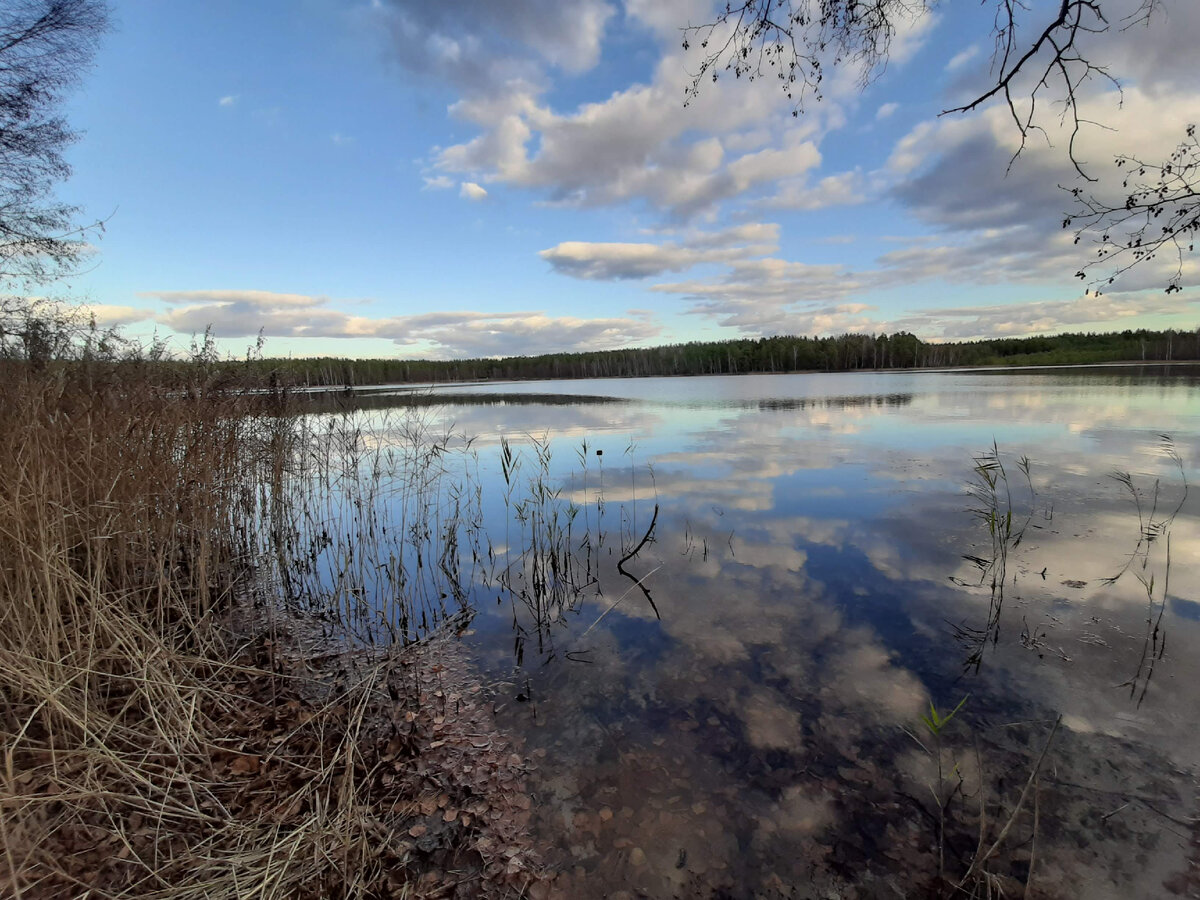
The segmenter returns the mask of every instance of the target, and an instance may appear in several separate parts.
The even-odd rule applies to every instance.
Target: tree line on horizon
[[[1064,365],[1132,361],[1200,360],[1200,330],[1187,331],[1138,329],[1107,333],[1067,333],[1057,335],[939,343],[926,342],[907,332],[875,335],[854,333],[828,337],[781,336],[708,342],[687,342],[644,348],[456,360],[316,358],[249,358],[243,362],[227,363],[279,387],[314,386],[357,386],[388,383],[430,383],[499,380],[706,375],[986,366]]]

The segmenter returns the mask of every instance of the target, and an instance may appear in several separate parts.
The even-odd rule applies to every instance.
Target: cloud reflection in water
[[[555,640],[556,657],[527,660],[520,676],[537,702],[508,706],[507,719],[541,755],[543,833],[578,870],[568,892],[589,897],[624,888],[659,897],[719,891],[745,897],[797,885],[912,883],[928,875],[933,853],[928,804],[931,757],[913,739],[930,701],[945,709],[969,692],[962,723],[980,738],[986,758],[984,781],[1017,780],[1045,735],[1029,722],[1065,715],[1060,747],[1078,790],[1056,786],[1041,815],[1058,830],[1039,837],[1043,886],[1079,887],[1083,863],[1074,843],[1101,850],[1114,860],[1102,881],[1128,887],[1181,867],[1185,842],[1161,833],[1151,813],[1129,814],[1119,835],[1089,830],[1087,815],[1119,806],[1121,778],[1104,777],[1100,764],[1134,778],[1182,819],[1195,814],[1181,798],[1181,772],[1195,770],[1196,698],[1181,693],[1198,680],[1199,622],[1180,612],[1191,598],[1179,587],[1163,616],[1171,647],[1141,708],[1115,687],[1136,664],[1146,613],[1146,593],[1134,579],[1103,585],[1136,540],[1137,515],[1109,472],[1119,467],[1175,492],[1179,476],[1157,450],[1160,432],[1173,434],[1189,480],[1200,483],[1200,391],[1195,378],[1076,373],[788,376],[493,385],[480,390],[615,394],[613,404],[471,406],[446,397],[445,418],[476,437],[483,477],[493,472],[492,449],[503,435],[549,435],[562,494],[616,531],[600,559],[600,594],[568,615]],[[977,677],[966,678],[950,625],[987,619],[987,586],[972,587],[970,562],[990,540],[967,510],[972,457],[995,440],[1009,460],[1028,453],[1042,513],[1010,558],[999,634]],[[635,592],[586,635],[587,627],[629,587],[609,570],[648,522],[655,501],[661,510],[653,541],[637,558],[662,619]],[[1186,508],[1173,526],[1171,585],[1200,584],[1200,521]],[[501,672],[511,648],[503,605],[494,619],[479,621],[479,657]],[[573,448],[585,439],[605,456],[589,458],[586,486]],[[977,788],[980,774],[966,755],[958,761]],[[596,505],[602,479],[607,511]]]

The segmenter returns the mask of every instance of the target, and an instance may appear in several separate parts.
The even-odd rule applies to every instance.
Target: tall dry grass
[[[142,360],[46,362],[0,359],[0,895],[18,897],[197,897],[420,896],[413,885],[442,886],[428,871],[440,857],[418,853],[427,881],[417,882],[410,832],[422,788],[432,785],[444,796],[487,797],[488,784],[446,781],[434,771],[409,778],[423,741],[449,753],[455,744],[432,728],[448,730],[457,716],[476,733],[487,726],[468,697],[450,709],[424,709],[421,702],[450,694],[449,667],[396,647],[329,653],[325,669],[302,651],[303,619],[274,616],[278,606],[253,603],[262,580],[264,485],[283,485],[300,430],[263,396],[216,387],[203,360],[190,367],[160,367]],[[515,786],[521,775],[498,741],[501,763],[464,769]],[[445,842],[458,852],[483,833],[466,813]],[[507,856],[503,877],[527,879]],[[490,810],[473,814],[482,823],[499,817]]]
[[[67,854],[94,856],[97,870],[111,857],[134,859],[123,880],[147,889],[133,842],[139,827],[191,830],[198,818],[213,818],[188,771],[212,756],[213,718],[226,700],[213,684],[220,661],[232,658],[215,614],[228,607],[244,576],[238,508],[258,460],[246,457],[256,444],[249,432],[263,424],[232,394],[161,382],[145,366],[92,363],[38,365],[8,360],[0,372],[0,711],[0,827],[8,886],[14,895],[69,892],[81,869]]]

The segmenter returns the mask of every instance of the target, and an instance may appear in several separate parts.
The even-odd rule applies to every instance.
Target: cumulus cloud
[[[763,150],[741,156],[728,165],[727,170],[733,182],[734,189],[739,193],[758,183],[772,182],[806,173],[820,164],[821,157],[812,141],[804,141],[791,146]]]
[[[996,102],[977,115],[940,118],[920,123],[897,143],[880,175],[891,198],[940,236],[935,244],[916,244],[886,255],[879,262],[901,280],[929,279],[1062,282],[1095,259],[1094,235],[1085,235],[1076,247],[1073,232],[1061,228],[1065,215],[1079,211],[1067,189],[1078,187],[1119,208],[1128,192],[1123,182],[1128,172],[1113,165],[1116,155],[1131,155],[1150,162],[1166,160],[1184,135],[1187,125],[1200,120],[1200,74],[1191,63],[1181,29],[1200,29],[1200,4],[1169,2],[1159,5],[1147,23],[1124,18],[1140,8],[1134,0],[1118,0],[1107,12],[1115,25],[1107,33],[1084,35],[1080,53],[1123,79],[1122,92],[1100,78],[1083,85],[1078,95],[1083,124],[1072,145],[1071,120],[1044,102],[1025,146],[1005,104]],[[1180,261],[1165,254],[1104,285],[1104,290],[1134,292],[1165,285]],[[950,63],[963,77],[953,90],[964,97],[990,76],[968,47]],[[1200,266],[1185,260],[1182,285],[1200,286]],[[1105,281],[1110,273],[1099,264],[1087,270],[1088,283]],[[1028,111],[1028,94],[1017,90],[1018,111]],[[1068,147],[1091,180],[1084,183],[1075,168]]]
[[[800,334],[822,335],[908,331],[928,340],[970,340],[1001,336],[1016,337],[1059,332],[1130,327],[1121,323],[1151,317],[1200,316],[1200,297],[1184,298],[1167,296],[1159,289],[1026,302],[917,308],[898,316],[883,316],[876,307],[853,299],[871,288],[894,283],[896,273],[883,269],[852,273],[838,266],[819,266],[769,259],[743,264],[716,278],[655,285],[652,290],[683,295],[692,301],[690,312],[747,335]],[[970,299],[969,287],[961,296]]]
[[[474,4],[467,11],[454,4],[418,2],[414,0],[378,0],[362,12],[371,30],[386,34],[388,52],[397,63],[410,71],[476,94],[496,94],[514,79],[541,80],[540,65],[549,65],[571,72],[583,72],[596,65],[605,28],[616,9],[604,0],[578,0],[569,4],[553,0],[495,0]]]
[[[678,72],[661,84],[632,86],[601,103],[585,104],[573,113],[558,114],[529,94],[511,98],[508,107],[462,102],[453,111],[482,127],[483,132],[471,140],[442,150],[436,163],[444,172],[479,173],[486,178],[541,192],[551,204],[582,207],[601,206],[637,201],[682,220],[712,209],[726,198],[817,165],[821,158],[812,143],[758,151],[730,158],[719,134],[698,137],[692,132],[704,114],[684,109],[676,96]],[[724,106],[705,123],[719,132],[735,132],[740,123],[765,117],[775,104],[767,91],[747,91],[745,104]]]
[[[713,4],[708,0],[625,0],[624,9],[627,18],[649,29],[661,37],[672,40],[677,40],[681,26],[701,24],[712,20]]]
[[[590,280],[610,280],[637,279],[672,271],[681,271],[705,260],[705,252],[671,244],[633,243],[596,243],[568,241],[542,251],[540,255],[559,273]]]
[[[893,22],[895,29],[889,49],[888,60],[889,65],[901,65],[909,61],[922,49],[941,19],[938,14],[924,11],[919,6],[913,9],[901,8]]]
[[[695,281],[655,285],[653,289],[660,292],[682,294],[698,300],[753,301],[768,303],[825,302],[861,291],[863,283],[841,265],[819,265],[769,258],[736,262],[722,278],[710,281]]]
[[[777,192],[764,198],[761,202],[764,207],[812,211],[838,206],[848,206],[863,203],[868,199],[866,181],[861,172],[850,171],[824,177],[815,184],[810,184],[806,181],[787,181],[781,184]]]
[[[635,279],[681,271],[703,263],[716,262],[729,262],[773,252],[777,248],[778,226],[773,224],[751,223],[715,232],[693,232],[680,241],[657,243],[604,243],[568,241],[542,251],[540,255],[559,273],[586,280],[616,280]]]
[[[431,329],[421,332],[421,338],[430,341],[443,348],[453,356],[485,357],[491,356],[532,355],[549,352],[584,352],[633,346],[659,336],[662,328],[649,318],[638,316],[588,319],[564,316],[549,316],[539,313],[517,317],[483,316],[452,328]]]
[[[827,333],[868,330],[876,324],[864,314],[873,307],[852,301],[855,295],[878,283],[879,272],[858,276],[841,266],[808,264],[769,257],[778,249],[778,225],[771,223],[749,223],[717,231],[685,231],[672,241],[631,243],[563,242],[539,254],[559,273],[586,280],[616,280],[637,279],[684,271],[705,264],[720,264],[725,270],[716,275],[651,285],[652,292],[682,296],[692,304],[687,312],[714,320],[719,325],[757,336],[778,333]]]
[[[801,158],[789,174],[771,137],[748,139],[735,159],[722,162],[714,153],[710,188],[724,178],[738,186],[738,174],[760,177],[775,188],[756,202],[771,207],[809,209],[860,202],[878,190],[931,230],[924,238],[907,240],[859,270],[780,259],[725,258],[698,253],[696,245],[680,240],[656,244],[562,244],[541,254],[559,271],[585,278],[635,278],[684,271],[703,262],[725,265],[721,274],[653,285],[652,291],[686,297],[693,313],[748,334],[908,329],[930,339],[967,338],[1103,326],[1138,316],[1177,316],[1187,307],[1181,300],[1141,292],[1164,285],[1168,260],[1138,267],[1106,289],[1106,296],[975,307],[961,305],[950,311],[928,308],[887,320],[856,301],[865,293],[885,287],[935,281],[969,284],[1064,284],[1094,251],[1086,243],[1076,246],[1073,233],[1060,227],[1071,196],[1059,186],[1072,184],[1076,174],[1065,149],[1069,136],[1055,119],[1020,152],[1020,137],[1004,107],[994,106],[975,116],[938,118],[917,125],[897,143],[885,165],[875,173],[845,172],[810,182]],[[1099,91],[1084,98],[1086,112],[1116,129],[1085,129],[1075,147],[1097,181],[1089,189],[1120,196],[1111,159],[1122,152],[1164,159],[1178,142],[1188,121],[1200,121],[1200,91],[1175,91],[1185,76],[1177,60],[1169,77],[1151,65],[1142,83],[1126,85],[1124,109],[1116,109],[1112,96]],[[1200,285],[1200,265],[1184,265],[1184,285]],[[722,150],[736,142],[721,140]],[[965,56],[956,67],[969,67]]]
[[[267,337],[385,338],[412,352],[453,358],[525,355],[549,352],[613,349],[642,343],[661,334],[661,326],[648,314],[632,312],[622,317],[586,318],[547,315],[540,311],[487,312],[451,311],[405,316],[372,317],[352,315],[336,307],[329,297],[253,290],[155,291],[142,296],[158,299],[170,308],[154,319],[180,333],[198,333],[209,327],[216,338],[257,336],[260,332]]]
[[[865,282],[843,267],[835,265],[817,265],[768,258],[735,262],[724,274],[712,279],[699,279],[653,285],[652,290],[662,293],[681,295],[693,302],[689,313],[713,319],[716,323],[751,335],[828,333],[861,330],[871,323],[863,315],[870,307],[850,299],[864,290]]]
[[[899,108],[901,104],[894,102],[883,103],[877,110],[875,117],[877,121],[886,119],[892,116]]]
[[[778,246],[780,227],[777,223],[744,223],[716,231],[706,231],[694,230],[686,233],[686,242],[688,246],[701,249],[714,248],[743,247],[747,255],[763,254],[773,252]]]
[[[1150,95],[1170,94],[1187,89],[1195,90],[1200,78],[1193,63],[1196,36],[1200,31],[1200,5],[1188,0],[1165,0],[1154,5],[1148,16],[1141,16],[1145,4],[1140,0],[1115,0],[1111,9],[1106,6],[1105,12],[1116,25],[1109,32],[1083,36],[1082,53],[1106,66],[1128,87],[1133,86]]]
[[[679,95],[690,63],[678,43],[679,22],[701,21],[712,13],[704,4],[674,2],[670,4],[631,4],[625,16],[650,28],[664,44],[662,55],[646,82],[632,84],[603,99],[560,111],[544,101],[545,81],[538,72],[526,71],[492,82],[488,90],[463,85],[461,98],[451,106],[451,114],[479,129],[471,139],[437,150],[434,165],[441,172],[482,182],[497,181],[534,191],[556,206],[590,207],[639,203],[678,221],[714,214],[729,199],[768,193],[780,180],[804,178],[820,166],[819,137],[845,120],[835,91],[827,91],[827,99],[798,123],[791,120],[783,93],[730,78],[709,85],[686,109]]]
[[[488,193],[485,189],[478,184],[471,182],[462,182],[460,186],[460,197],[474,201],[480,201],[487,197]]]
[[[658,45],[659,58],[643,82],[623,86],[604,98],[558,109],[545,99],[554,70],[579,74],[595,66],[616,4],[598,0],[564,4],[548,0],[521,3],[511,0],[482,5],[467,16],[442,4],[421,4],[407,0],[378,0],[367,15],[375,29],[386,32],[391,56],[409,70],[430,74],[459,93],[450,114],[476,128],[473,137],[435,151],[433,165],[438,173],[479,184],[498,182],[530,190],[552,205],[583,207],[640,204],[675,221],[716,216],[729,201],[768,199],[779,207],[810,210],[859,201],[855,175],[818,171],[823,162],[819,147],[822,136],[846,123],[847,108],[858,104],[860,73],[852,66],[838,67],[823,84],[823,102],[812,104],[799,122],[789,116],[791,105],[781,90],[728,77],[709,84],[686,108],[679,92],[699,63],[701,48],[681,49],[679,27],[713,21],[714,7],[708,0],[629,0],[624,5],[624,21],[645,30]],[[890,52],[892,66],[902,65],[923,45],[937,18],[922,14],[898,20]],[[897,107],[887,103],[878,113],[884,118]],[[710,40],[723,39],[719,29]]]

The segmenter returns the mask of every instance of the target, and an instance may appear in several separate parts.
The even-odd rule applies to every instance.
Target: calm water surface
[[[1200,694],[1200,369],[1135,367],[1078,370],[762,376],[489,384],[437,388],[425,414],[472,437],[488,539],[501,563],[530,541],[538,521],[515,501],[534,479],[558,494],[549,505],[574,509],[570,532],[578,568],[549,573],[549,587],[524,567],[511,568],[506,591],[477,583],[472,641],[480,666],[503,683],[499,714],[534,762],[535,831],[562,869],[565,897],[923,897],[937,871],[940,827],[947,874],[961,877],[976,849],[981,786],[992,837],[1011,813],[1058,716],[1062,721],[1020,817],[988,866],[1012,897],[1030,875],[1037,897],[1155,897],[1196,890],[1185,874],[1193,851]],[[922,719],[932,703],[944,714],[967,700],[939,739]],[[1005,469],[993,495],[980,480],[980,459]],[[501,440],[517,455],[503,480]],[[538,460],[531,438],[549,446],[549,459]],[[1011,527],[1009,541],[993,542],[995,527]]]

